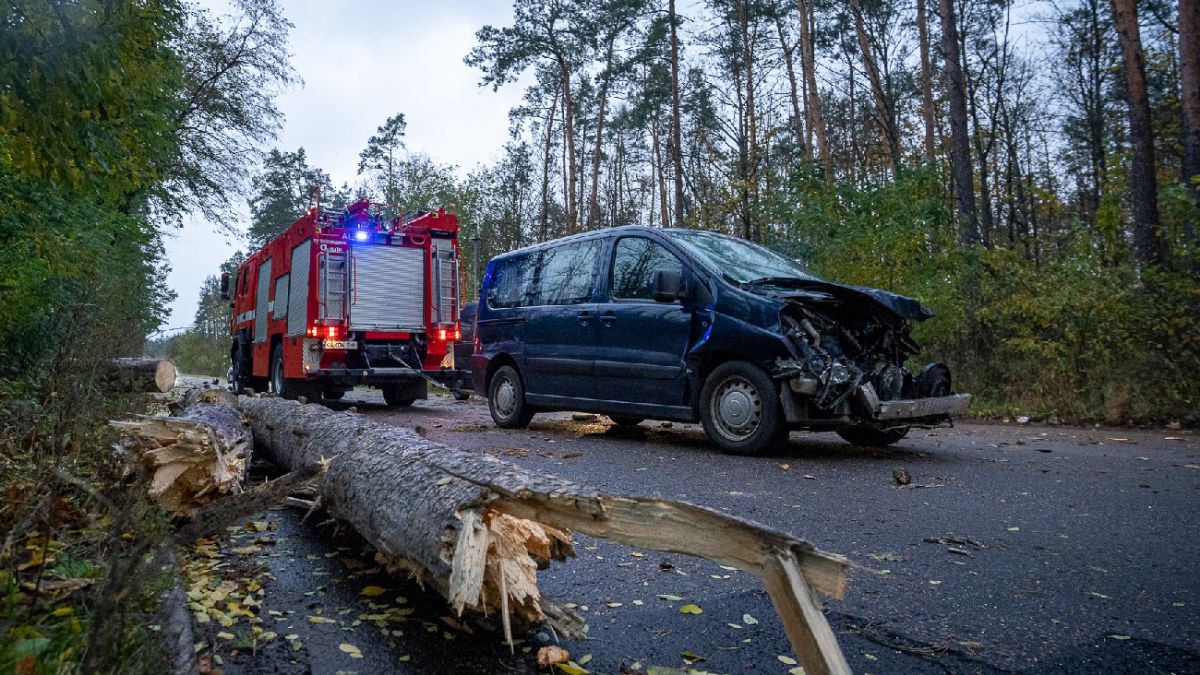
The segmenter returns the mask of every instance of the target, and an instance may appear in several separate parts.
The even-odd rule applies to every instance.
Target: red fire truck
[[[447,385],[463,396],[464,372],[443,366],[451,345],[460,338],[458,221],[452,209],[391,216],[399,210],[360,199],[337,213],[317,205],[245,261],[232,279],[222,279],[232,308],[230,382],[237,392],[247,387],[270,390],[285,397],[338,399],[360,383],[380,388],[388,405],[406,406],[427,396],[427,377]]]

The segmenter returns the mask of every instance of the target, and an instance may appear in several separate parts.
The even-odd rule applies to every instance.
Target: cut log
[[[525,622],[543,622],[570,633],[572,615],[542,598],[537,586],[537,569],[572,556],[571,529],[636,547],[694,555],[742,569],[764,578],[794,647],[810,673],[846,672],[844,659],[811,591],[840,598],[845,590],[845,558],[819,551],[799,538],[700,506],[664,500],[607,495],[557,477],[533,472],[490,456],[471,453],[430,441],[408,429],[371,422],[363,416],[276,398],[242,396],[239,402],[250,421],[257,452],[289,470],[321,463],[329,468],[318,495],[323,506],[336,518],[347,523],[377,549],[377,559],[393,572],[404,570],[440,591],[460,615],[467,609],[487,615],[498,611],[510,641],[509,617]]]
[[[163,393],[169,391],[174,385],[178,374],[173,361],[148,358],[116,358],[109,363],[108,381],[110,386],[119,391],[132,392],[152,392]]]
[[[161,506],[173,515],[192,517],[203,507],[223,496],[239,491],[253,445],[247,423],[237,409],[227,404],[198,402],[188,407],[177,417],[140,416],[131,421],[113,421],[108,424],[122,432],[121,446],[133,460],[142,465],[150,476],[149,495]]]

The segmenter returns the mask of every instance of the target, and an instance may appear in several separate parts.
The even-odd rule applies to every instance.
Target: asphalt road
[[[404,410],[387,410],[374,392],[354,392],[345,403],[382,422],[423,427],[427,437],[621,494],[652,495],[710,506],[796,534],[861,566],[850,571],[847,597],[826,602],[827,615],[855,672],[1200,672],[1200,521],[1200,437],[1184,431],[962,424],[953,429],[917,431],[891,450],[854,448],[831,434],[792,434],[789,444],[768,457],[746,458],[723,455],[705,441],[699,426],[645,422],[635,430],[617,429],[603,417],[581,422],[568,413],[537,416],[528,430],[506,431],[493,427],[484,402],[434,398]],[[288,507],[268,513],[275,543],[252,561],[264,573],[261,615],[273,632],[294,637],[248,644],[234,626],[232,641],[214,637],[219,626],[199,626],[204,654],[215,653],[226,672],[535,672],[535,648],[555,641],[544,629],[530,632],[512,653],[493,636],[470,634],[449,620],[444,602],[409,582],[382,576],[353,537],[339,537],[318,515],[301,525],[302,511]],[[726,673],[787,673],[792,667],[778,658],[794,656],[758,578],[702,560],[644,551],[578,536],[578,558],[540,573],[542,592],[562,603],[574,603],[589,622],[588,639],[562,643],[591,673],[644,672],[652,665]],[[257,534],[242,532],[220,543],[225,552]],[[913,484],[901,488],[893,478],[895,468],[909,472]],[[678,612],[686,602],[701,606],[700,616]],[[385,590],[378,597],[361,594],[370,585]],[[313,623],[314,614],[334,620]],[[351,644],[361,659],[342,649]]]

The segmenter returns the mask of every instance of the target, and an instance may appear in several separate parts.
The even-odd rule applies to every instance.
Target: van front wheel
[[[488,388],[488,399],[490,415],[498,427],[510,429],[527,427],[533,416],[534,411],[525,400],[523,385],[517,370],[510,366],[501,366],[493,376]]]
[[[727,453],[741,455],[756,455],[786,440],[788,430],[783,419],[780,399],[774,383],[766,373],[752,364],[742,361],[732,361],[715,368],[703,385],[700,400],[700,417],[707,436]]]

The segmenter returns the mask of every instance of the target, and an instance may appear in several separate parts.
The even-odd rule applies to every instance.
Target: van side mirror
[[[221,273],[220,288],[220,298],[226,301],[230,300],[230,274],[226,272]]]
[[[652,298],[657,302],[669,303],[678,300],[682,286],[680,271],[676,269],[660,269],[655,271],[651,289]]]

